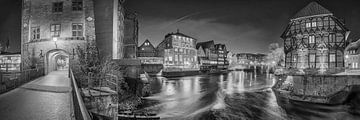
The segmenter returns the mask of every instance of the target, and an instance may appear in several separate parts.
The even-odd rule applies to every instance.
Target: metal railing
[[[74,113],[75,117],[76,120],[91,120],[90,114],[89,113],[86,108],[81,95],[81,92],[78,87],[72,71],[70,67],[69,70],[69,75],[71,82],[72,92],[73,108]]]

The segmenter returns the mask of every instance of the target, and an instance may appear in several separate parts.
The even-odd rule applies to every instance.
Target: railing
[[[73,73],[71,69],[69,69],[69,76],[71,81],[72,93],[73,105],[73,109],[75,117],[76,120],[91,120],[91,118],[85,106],[80,92],[75,79]]]
[[[44,75],[44,70],[43,68],[39,68],[37,69],[30,69],[19,72],[1,72],[0,75],[0,94],[5,92],[9,91],[18,87],[35,79],[36,78],[40,77]]]

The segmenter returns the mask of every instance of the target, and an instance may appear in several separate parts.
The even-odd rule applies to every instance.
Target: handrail
[[[75,113],[75,118],[83,120],[91,120],[91,118],[85,106],[79,90],[77,85],[72,71],[70,67],[69,70],[70,77],[69,75],[71,82],[72,88],[73,102],[75,102],[74,100],[76,100],[76,105],[77,104],[79,105],[75,107],[79,107],[78,109],[80,109],[81,115],[82,116],[77,116],[77,114]],[[75,110],[73,111],[75,112],[77,111]],[[74,104],[74,107],[76,106]],[[73,108],[75,109],[77,109],[75,108]],[[74,98],[75,97],[77,98]]]

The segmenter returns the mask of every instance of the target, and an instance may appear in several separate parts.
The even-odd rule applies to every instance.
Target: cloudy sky
[[[290,18],[298,11],[312,1],[317,1],[326,8],[333,12],[337,17],[345,19],[347,27],[353,31],[360,31],[360,8],[355,0],[126,0],[125,7],[138,13],[139,23],[139,45],[147,38],[155,45],[161,42],[166,34],[170,32],[176,32],[176,29],[180,29],[180,32],[197,38],[199,42],[213,40],[217,43],[225,43],[231,52],[249,52],[266,53],[268,49],[268,44],[276,42],[281,43],[282,41],[279,37],[284,30]],[[9,35],[11,39],[11,51],[20,51],[20,26],[21,0],[0,0],[0,41],[4,44]]]
[[[145,39],[149,39],[155,46],[164,39],[165,34],[172,32],[176,32],[176,29],[180,29],[180,32],[194,37],[201,41],[213,40],[217,43],[225,43],[230,50],[234,52],[251,52],[266,53],[268,49],[268,45],[275,42],[282,43],[280,37],[291,17],[298,11],[309,3],[315,0],[126,0],[125,7],[138,13],[139,21],[139,43],[142,43]],[[353,4],[357,1],[345,0],[318,0],[320,4],[332,11],[338,17],[345,18],[348,28],[360,30],[360,7]]]

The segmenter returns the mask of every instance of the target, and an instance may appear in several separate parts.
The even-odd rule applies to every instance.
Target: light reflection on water
[[[151,83],[153,93],[150,97],[146,97],[144,108],[141,110],[149,110],[154,111],[163,119],[202,119],[206,120],[213,119],[226,119],[230,120],[237,119],[261,119],[266,120],[271,119],[275,120],[288,119],[325,119],[321,117],[312,117],[320,114],[319,111],[306,109],[301,107],[308,106],[314,106],[314,105],[299,104],[295,105],[285,105],[279,106],[277,98],[270,88],[275,82],[273,75],[256,75],[256,74],[239,71],[234,71],[227,74],[219,75],[203,75],[175,78],[167,78],[161,77],[154,79]],[[330,111],[335,108],[330,107],[328,111]],[[307,113],[311,117],[304,117]],[[315,106],[322,109],[323,109],[323,106]],[[352,116],[346,118],[354,118]],[[286,110],[282,108],[283,106]]]

